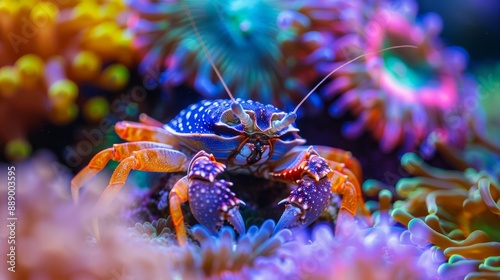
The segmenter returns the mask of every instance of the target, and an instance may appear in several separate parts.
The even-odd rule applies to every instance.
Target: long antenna
[[[394,46],[371,52],[365,53],[354,58],[344,63],[338,67],[333,70],[327,75],[309,92],[295,108],[292,112],[291,114],[296,114],[297,110],[318,87],[323,83],[333,74],[340,69],[349,64],[361,58],[369,55],[386,51],[393,49],[404,48],[417,48],[416,46],[410,45],[401,45],[397,46]]]
[[[232,94],[217,68],[209,52],[208,53],[208,49],[202,39],[189,8],[185,2],[186,1],[181,1],[182,4],[185,11],[188,16],[191,25],[199,42],[200,42],[201,46],[211,65],[222,84],[231,99],[235,104],[236,102]]]

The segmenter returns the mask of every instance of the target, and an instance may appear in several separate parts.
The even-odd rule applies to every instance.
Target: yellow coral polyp
[[[67,124],[75,119],[78,114],[79,110],[77,105],[73,103],[66,106],[60,108],[56,107],[51,111],[50,116],[52,122],[58,125],[63,125]]]
[[[66,107],[70,105],[75,101],[78,95],[78,88],[74,82],[66,79],[61,80],[57,81],[50,86],[48,92],[49,98],[52,102],[53,106],[58,109]]]
[[[45,121],[58,125],[64,125],[75,119],[82,107],[77,107],[96,94],[81,94],[80,83],[97,86],[103,89],[119,90],[128,83],[129,75],[128,70],[122,65],[130,66],[134,65],[136,57],[133,53],[131,34],[126,31],[126,21],[129,13],[123,0],[0,0],[0,102],[4,105],[2,122],[6,122],[17,130],[9,129],[9,133],[3,133],[0,142],[4,153],[9,152],[3,148],[13,139],[24,139],[26,134],[40,126]],[[106,108],[98,106],[99,110],[85,117],[92,122],[105,115]],[[14,154],[31,150],[14,145],[10,152],[9,158],[19,158]]]
[[[0,96],[5,97],[9,97],[15,94],[20,86],[20,79],[18,71],[15,67],[7,66],[3,66],[5,67],[0,68]]]
[[[46,24],[55,24],[59,11],[58,7],[54,4],[50,2],[41,2],[34,6],[30,14],[30,20],[33,22],[43,22]]]
[[[16,16],[19,11],[19,3],[16,1],[12,1],[7,0],[3,1],[0,1],[0,15],[5,14],[11,16]]]
[[[124,47],[129,48],[132,46],[134,38],[132,33],[130,32],[126,32],[126,31],[119,34],[122,36],[117,37],[117,41],[116,42],[119,47]]]
[[[115,47],[121,39],[121,29],[116,23],[112,22],[102,22],[89,30],[86,35],[84,41],[86,42],[85,45],[91,49],[97,52],[105,54],[109,54],[114,52]]]
[[[10,141],[6,144],[4,152],[5,152],[6,157],[12,160],[17,160],[25,158],[31,154],[32,147],[31,146],[29,142],[24,139],[16,139]]]
[[[73,8],[72,13],[73,17],[72,17],[75,21],[79,21],[83,22],[88,21],[93,22],[99,19],[100,18],[100,14],[99,12],[100,8],[98,4],[94,1],[81,1],[80,3]]]
[[[72,62],[72,66],[73,74],[80,80],[84,81],[88,81],[97,77],[101,71],[102,63],[101,59],[94,52],[88,51],[80,51],[74,58]]]
[[[87,101],[84,106],[83,111],[84,116],[90,121],[92,122],[96,122],[100,120],[104,117],[109,113],[109,104],[107,100],[103,97],[94,97]]]
[[[120,64],[114,64],[107,67],[103,72],[100,78],[100,82],[101,86],[110,90],[117,90],[124,87],[127,83],[129,79],[129,72],[127,68]]]
[[[115,20],[115,18],[119,13],[125,9],[125,5],[123,1],[119,0],[111,0],[103,7],[100,10],[103,17],[104,18],[112,20]]]
[[[44,62],[39,56],[32,54],[28,54],[21,57],[16,61],[15,65],[18,70],[22,86],[25,87],[30,87],[34,85],[42,79],[44,72]]]

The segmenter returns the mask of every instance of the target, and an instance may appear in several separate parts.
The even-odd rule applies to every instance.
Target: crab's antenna
[[[201,37],[190,10],[184,0],[182,1],[182,5],[189,19],[190,23],[201,46],[208,60],[230,98],[232,102],[231,108],[234,113],[240,120],[245,130],[249,132],[253,131],[253,121],[251,117],[246,113],[241,105],[235,99],[233,95],[229,89],[222,76],[216,66],[204,42]]]
[[[386,51],[394,49],[403,48],[417,48],[416,46],[412,45],[400,45],[398,46],[394,46],[375,51],[370,52],[362,54],[344,63],[338,67],[333,70],[327,75],[309,92],[295,108],[290,114],[296,114],[297,110],[318,87],[323,83],[333,74],[340,69],[349,64],[359,59],[369,55]]]
[[[215,64],[203,40],[202,39],[189,8],[185,2],[186,1],[181,1],[181,2],[186,13],[189,19],[191,25],[199,42],[200,42],[201,46],[211,65],[222,84],[230,98],[233,102],[236,102],[232,94]]]

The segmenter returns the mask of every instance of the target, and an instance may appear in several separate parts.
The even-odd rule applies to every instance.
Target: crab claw
[[[244,222],[242,217],[238,210],[240,205],[246,204],[237,198],[233,192],[229,188],[233,184],[224,180],[215,180],[215,177],[224,170],[225,166],[223,164],[216,162],[214,157],[204,152],[199,152],[193,159],[190,165],[188,175],[190,182],[188,193],[191,211],[198,222],[214,233],[221,227],[226,219],[232,225],[239,234],[243,234],[245,230]]]
[[[326,177],[317,181],[310,178],[305,178],[300,180],[296,189],[292,191],[289,197],[279,202],[279,204],[285,203],[285,210],[275,228],[273,232],[277,232],[280,230],[285,228],[304,227],[310,224],[317,219],[329,204],[331,195],[330,184],[330,180]]]
[[[244,222],[242,217],[238,210],[239,206],[245,203],[234,196],[236,195],[228,188],[233,184],[223,180],[217,180],[213,182],[198,180],[194,180],[189,187],[190,207],[192,212],[197,221],[215,234],[222,225],[226,219],[235,229],[239,234],[243,234],[245,230]]]

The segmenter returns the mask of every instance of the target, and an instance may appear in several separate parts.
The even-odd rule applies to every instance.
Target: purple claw
[[[245,233],[245,226],[244,221],[239,211],[238,212],[238,207],[231,209],[226,217],[226,218],[236,231],[237,233],[241,235]],[[243,201],[239,200],[241,204],[245,205]]]
[[[239,234],[243,234],[245,230],[244,222],[242,217],[238,210],[239,206],[245,203],[237,198],[234,193],[230,190],[232,183],[224,180],[215,180],[216,176],[223,171],[225,167],[223,164],[216,162],[212,155],[200,151],[194,158],[190,165],[188,175],[191,182],[188,191],[190,206],[192,212],[197,221],[214,233],[221,227],[226,219],[232,225]]]
[[[275,233],[284,228],[304,227],[316,220],[327,207],[330,201],[331,194],[330,187],[330,180],[326,177],[316,182],[314,179],[304,179],[300,180],[297,188],[291,192],[290,196],[279,203],[280,204],[285,203],[285,210],[274,230]]]
[[[228,220],[238,233],[241,234],[245,232],[245,228],[242,216],[241,215],[238,210],[240,204],[244,204],[244,202],[238,199],[235,195],[229,188],[232,184],[229,182],[222,180],[217,180],[212,182],[201,180],[194,180],[189,187],[190,207],[193,214],[197,221],[214,233],[223,225],[224,220]]]

